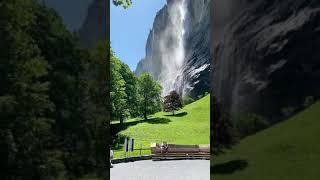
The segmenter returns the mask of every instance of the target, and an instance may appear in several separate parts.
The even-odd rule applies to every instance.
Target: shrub
[[[304,103],[304,107],[306,108],[313,104],[314,102],[315,101],[313,96],[307,96],[305,99]]]
[[[184,106],[190,104],[195,101],[194,99],[189,96],[185,96],[185,98],[184,96],[182,102],[183,100],[183,104]]]
[[[254,134],[255,133],[268,127],[269,126],[269,122],[264,119],[263,117],[256,114],[249,113],[245,113],[238,116],[238,118],[235,123],[236,125],[236,127],[240,137],[243,137]]]
[[[292,107],[285,107],[281,109],[281,111],[283,115],[283,116],[288,117],[292,115],[293,115],[294,111],[295,113],[296,108]]]

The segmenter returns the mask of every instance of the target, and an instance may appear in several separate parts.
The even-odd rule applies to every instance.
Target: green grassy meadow
[[[315,180],[319,179],[320,171],[320,103],[318,102],[307,109],[297,114],[289,119],[270,128],[248,137],[243,140],[231,150],[222,155],[213,158],[211,165],[214,164],[214,167],[211,167],[211,179],[226,180],[311,180]]]
[[[151,142],[155,142],[159,143],[164,142],[170,143],[187,144],[210,144],[210,94],[204,97],[184,107],[184,108],[177,112],[175,116],[172,116],[171,113],[161,112],[155,114],[149,117],[147,121],[139,118],[131,119],[126,121],[123,126],[120,127],[119,122],[113,123],[112,126],[119,126],[118,128],[122,128],[118,134],[118,143],[112,145],[115,151],[114,155],[116,159],[124,156],[123,147],[123,137],[129,137],[135,139],[135,149],[140,148],[140,144],[142,144],[142,148],[146,150],[142,150],[142,154],[150,154],[150,146]],[[139,155],[141,151],[134,151],[133,155]]]

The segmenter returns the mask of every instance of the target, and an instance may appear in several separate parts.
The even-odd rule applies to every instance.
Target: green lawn
[[[135,139],[135,148],[140,148],[140,144],[147,149],[142,151],[142,154],[150,154],[150,146],[151,142],[159,142],[157,143],[165,142],[169,143],[190,144],[210,144],[210,96],[208,95],[201,99],[186,106],[175,114],[177,115],[172,117],[170,113],[160,112],[153,115],[149,117],[149,120],[136,119],[132,119],[125,122],[120,131],[118,139],[119,144],[114,145],[115,153],[115,158],[123,157],[124,156],[122,144],[123,144],[123,137],[129,137]],[[120,127],[118,123],[113,123],[112,126],[116,126]],[[141,153],[138,150],[133,153],[136,155]]]
[[[318,180],[320,177],[320,103],[318,102],[309,108],[286,121],[270,128],[255,135],[248,137],[243,140],[230,151],[225,154],[213,158],[212,164],[216,164],[211,170],[212,175],[210,179],[219,180],[303,180]]]

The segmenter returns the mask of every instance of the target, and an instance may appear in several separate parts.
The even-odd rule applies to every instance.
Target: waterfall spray
[[[185,43],[186,27],[185,23],[187,15],[187,9],[186,0],[175,0],[168,10],[170,24],[166,28],[161,37],[160,44],[160,50],[162,53],[161,59],[162,69],[159,80],[163,88],[162,95],[167,95],[170,91],[175,90],[181,86],[182,81],[178,82],[177,83],[177,79],[182,75],[182,69],[185,59]]]

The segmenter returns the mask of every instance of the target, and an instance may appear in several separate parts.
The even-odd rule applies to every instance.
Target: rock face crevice
[[[212,62],[211,60],[211,79],[212,91],[223,104],[225,109],[233,114],[244,112],[250,112],[259,114],[269,118],[271,121],[279,119],[282,109],[287,107],[298,108],[302,106],[304,101],[307,96],[319,97],[320,91],[320,1],[314,0],[303,0],[299,1],[293,0],[280,1],[276,0],[268,1],[259,0],[255,1],[245,0],[241,0],[237,2],[239,4],[232,4],[232,0],[216,0],[211,5],[211,43]],[[229,9],[229,11],[223,11],[218,9]]]
[[[153,27],[150,31],[146,45],[146,56],[138,64],[135,72],[138,76],[144,72],[152,74],[155,79],[159,80],[164,89],[162,94],[165,95],[172,90],[177,90],[180,94],[195,97],[209,91],[210,52],[209,37],[210,0],[168,0],[167,3],[157,14],[154,21]]]

